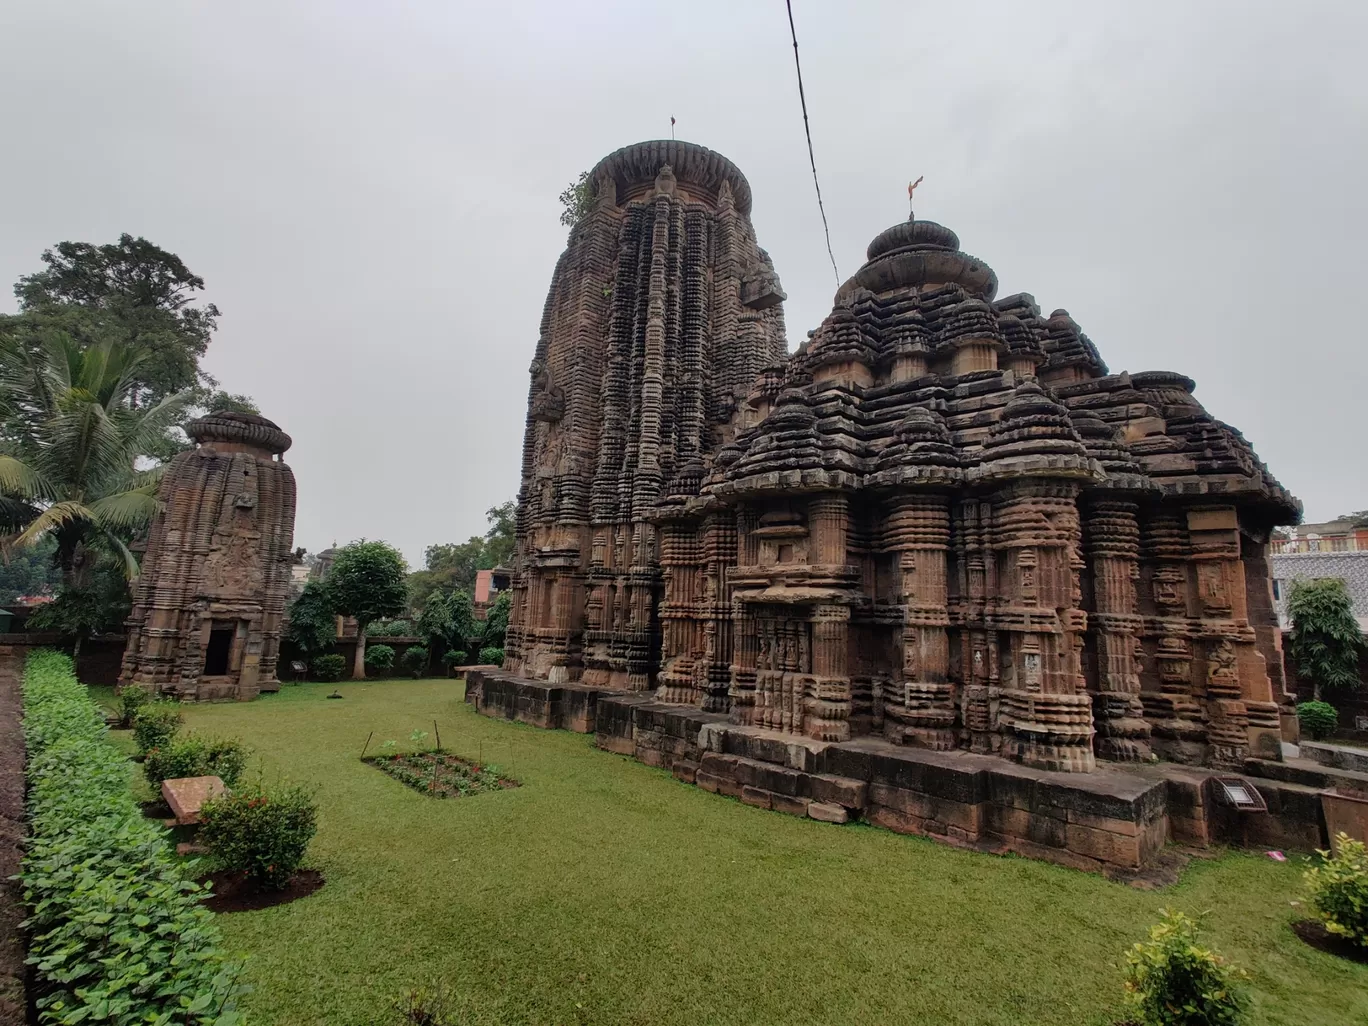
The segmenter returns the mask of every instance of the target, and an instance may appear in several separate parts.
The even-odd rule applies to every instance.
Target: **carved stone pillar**
[[[743,725],[757,723],[757,678],[759,651],[759,636],[754,607],[742,602],[731,600],[730,604],[735,647],[731,666],[728,692],[731,708],[730,718],[732,722]],[[753,533],[758,526],[758,514],[750,507],[743,507],[736,513],[736,563],[738,567],[751,567],[759,563],[758,539]]]
[[[902,676],[883,695],[884,736],[899,743],[911,743],[938,750],[950,750],[956,747],[956,710],[954,690],[948,679],[949,653],[947,598],[947,554],[950,538],[950,503],[947,495],[901,497],[892,503],[884,531],[886,547],[898,554],[899,600],[906,610],[902,635]]]
[[[1095,611],[1090,618],[1097,659],[1097,696],[1093,706],[1097,733],[1095,752],[1101,758],[1122,761],[1148,760],[1152,755],[1149,744],[1150,726],[1145,722],[1140,697],[1140,683],[1135,651],[1142,622],[1138,612],[1135,582],[1138,577],[1139,526],[1137,504],[1131,501],[1099,498],[1087,503],[1085,529],[1091,563]]]
[[[802,726],[802,732],[813,738],[826,741],[844,741],[850,738],[850,681],[847,664],[850,607],[842,605],[822,605],[814,608],[812,615],[811,669],[806,681]]]
[[[1142,525],[1142,582],[1149,582],[1145,603],[1153,615],[1146,615],[1144,631],[1153,652],[1157,690],[1151,690],[1142,682],[1141,703],[1152,728],[1151,747],[1163,758],[1186,763],[1201,763],[1205,759],[1207,730],[1203,711],[1193,679],[1194,665],[1193,632],[1189,619],[1188,557],[1190,552],[1185,521],[1177,514],[1161,507],[1150,514]]]

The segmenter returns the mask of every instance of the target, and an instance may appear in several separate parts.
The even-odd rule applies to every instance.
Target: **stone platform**
[[[1327,844],[1320,800],[1325,776],[1281,764],[1253,760],[1245,767],[1270,809],[1267,813],[1240,813],[1217,803],[1213,770],[1169,764],[1110,766],[1086,774],[1034,770],[997,757],[899,746],[870,736],[834,744],[730,723],[726,715],[657,702],[652,695],[529,680],[499,671],[468,672],[465,698],[481,713],[543,727],[594,734],[597,746],[671,771],[678,779],[755,806],[836,823],[861,820],[899,832],[920,835],[979,850],[1037,857],[1080,869],[1127,876],[1155,866],[1167,842],[1191,845],[1234,844],[1307,850]]]

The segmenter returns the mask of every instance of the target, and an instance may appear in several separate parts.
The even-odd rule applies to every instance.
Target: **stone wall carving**
[[[153,522],[129,620],[121,683],[192,700],[250,699],[262,690],[278,689],[277,658],[289,589],[296,487],[291,470],[280,458],[291,444],[290,438],[268,419],[246,414],[218,412],[190,423],[187,430],[198,447],[176,456],[163,479],[158,497],[164,508]]]
[[[1239,764],[1249,753],[1276,757],[1282,687],[1273,688],[1266,665],[1277,643],[1249,621],[1248,583],[1266,581],[1269,530],[1299,518],[1300,506],[1268,473],[1239,433],[1212,418],[1194,399],[1191,379],[1167,372],[1110,374],[1093,343],[1064,309],[1045,316],[1029,294],[996,299],[996,275],[940,224],[911,220],[881,232],[812,339],[786,356],[777,280],[748,223],[749,189],[730,162],[688,144],[647,143],[618,152],[595,168],[596,210],[573,232],[552,284],[531,393],[519,521],[518,582],[507,669],[530,677],[656,691],[661,700],[728,713],[734,722],[833,741],[871,733],[900,744],[993,753],[1039,768],[1087,772],[1101,759]],[[564,469],[539,412],[553,380],[563,390],[567,445],[581,463]],[[551,465],[558,490],[540,490],[538,474]]]

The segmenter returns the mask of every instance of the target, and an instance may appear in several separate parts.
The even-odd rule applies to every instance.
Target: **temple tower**
[[[734,164],[708,149],[674,140],[626,146],[591,170],[592,208],[573,229],[553,276],[532,367],[518,512],[514,601],[507,641],[507,668],[528,677],[634,689],[655,687],[661,641],[662,539],[646,517],[679,473],[702,474],[701,457],[730,438],[732,413],[762,369],[786,358],[780,284],[750,222],[751,188]],[[667,559],[698,567],[702,552],[677,548]]]
[[[192,700],[251,699],[263,690],[278,690],[277,659],[289,586],[296,494],[293,473],[280,457],[291,446],[291,438],[265,417],[222,411],[191,422],[186,428],[197,448],[176,455],[162,480],[159,496],[164,508],[154,521],[135,592],[120,683]]]

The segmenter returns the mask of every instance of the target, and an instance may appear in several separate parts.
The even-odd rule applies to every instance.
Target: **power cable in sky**
[[[824,229],[828,253],[839,288],[841,282],[831,245],[829,230],[818,179],[803,86],[796,35],[791,6],[791,0],[786,0],[786,5],[793,44],[800,100],[815,189]]]

